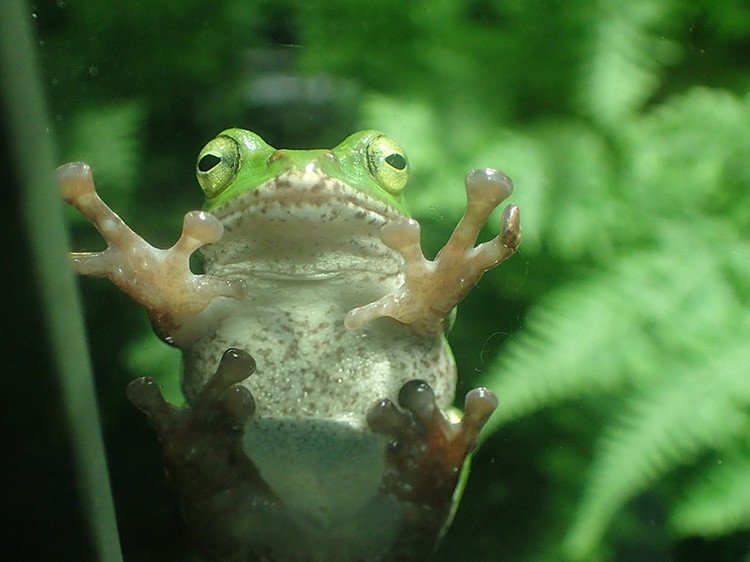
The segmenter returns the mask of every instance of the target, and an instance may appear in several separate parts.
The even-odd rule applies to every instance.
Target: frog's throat
[[[384,244],[381,238],[381,229],[387,223],[405,218],[399,210],[339,180],[315,171],[302,172],[291,170],[213,210],[224,226],[224,232],[220,241],[203,247],[206,271],[216,275],[246,278],[251,286],[261,278],[277,282],[284,279],[323,281],[335,278],[344,280],[356,276],[376,279],[397,276],[403,265],[402,259],[395,251]]]
[[[230,227],[241,219],[243,214],[257,210],[265,213],[272,208],[329,207],[333,209],[340,207],[356,208],[362,213],[361,218],[370,218],[376,222],[383,224],[390,221],[404,218],[403,213],[396,208],[340,180],[330,177],[318,170],[307,171],[301,170],[290,170],[277,176],[222,205],[210,210],[225,226]]]

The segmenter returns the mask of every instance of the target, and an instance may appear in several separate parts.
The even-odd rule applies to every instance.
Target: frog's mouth
[[[229,229],[244,216],[261,214],[288,220],[293,217],[303,222],[308,214],[312,214],[312,219],[322,224],[336,218],[334,211],[343,212],[347,209],[354,209],[355,218],[367,220],[375,220],[383,223],[404,217],[399,211],[386,203],[368,195],[340,180],[328,176],[317,169],[309,170],[292,169],[262,184],[258,187],[211,211]],[[318,209],[319,213],[304,212],[305,208]]]
[[[203,251],[208,261],[232,271],[300,278],[308,277],[318,279],[323,275],[337,275],[347,271],[368,271],[379,274],[392,274],[398,270],[401,260],[380,240],[380,230],[388,222],[405,218],[399,210],[317,170],[301,171],[292,169],[278,176],[251,191],[212,211],[225,227],[221,242],[206,247]]]

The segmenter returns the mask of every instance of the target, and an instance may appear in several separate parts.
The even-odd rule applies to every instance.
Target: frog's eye
[[[240,145],[233,139],[226,136],[220,136],[207,143],[199,154],[196,166],[196,177],[207,198],[216,196],[229,186],[236,177],[240,164]]]
[[[382,187],[392,194],[399,194],[406,185],[408,174],[408,161],[403,150],[395,141],[384,135],[380,135],[371,140],[366,149],[368,167],[371,174]]]

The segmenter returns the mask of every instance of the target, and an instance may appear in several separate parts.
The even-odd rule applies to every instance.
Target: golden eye
[[[368,167],[371,174],[382,187],[390,193],[395,195],[400,193],[406,185],[408,174],[408,161],[403,150],[395,141],[384,135],[380,135],[371,140],[366,149]]]
[[[199,154],[196,166],[196,177],[207,198],[215,197],[225,189],[234,181],[240,166],[240,145],[233,139],[226,136],[219,136],[206,144]]]

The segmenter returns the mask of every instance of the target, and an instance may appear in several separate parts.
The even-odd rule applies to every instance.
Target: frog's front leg
[[[456,421],[449,420],[438,407],[433,391],[425,381],[413,380],[403,385],[398,395],[399,409],[388,398],[380,399],[368,413],[368,423],[374,431],[388,436],[389,442],[386,452],[386,468],[381,487],[385,493],[394,495],[407,506],[406,524],[394,548],[394,554],[412,559],[428,558],[448,524],[461,493],[459,478],[467,458],[476,446],[480,431],[498,405],[495,394],[484,388],[475,389],[466,394],[463,417]]]
[[[382,228],[381,235],[384,243],[401,254],[406,263],[406,281],[399,290],[376,301],[349,311],[344,322],[349,329],[356,329],[378,317],[389,316],[411,326],[416,332],[427,335],[440,333],[445,329],[444,323],[451,311],[478,281],[484,272],[513,255],[521,240],[519,210],[515,205],[507,206],[502,216],[500,234],[490,241],[474,246],[479,233],[492,211],[511,194],[513,186],[510,178],[501,172],[489,168],[474,170],[467,175],[465,181],[468,203],[463,216],[446,245],[438,254],[434,261],[426,260],[421,249],[419,223],[412,219],[389,223]]]
[[[146,308],[157,332],[168,341],[174,343],[174,335],[185,321],[204,310],[214,297],[221,296],[239,299],[244,298],[246,290],[244,281],[213,276],[192,274],[189,267],[189,256],[203,245],[215,242],[222,237],[223,226],[213,215],[198,210],[185,214],[181,236],[170,249],[159,249],[152,246],[128,227],[101,199],[96,192],[90,167],[84,163],[76,162],[61,166],[56,172],[64,199],[90,220],[102,235],[109,246],[102,252],[71,253],[73,267],[79,274],[106,277],[137,302]]]

